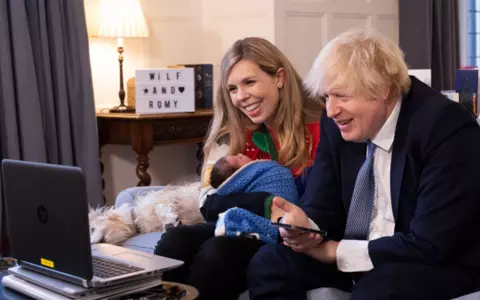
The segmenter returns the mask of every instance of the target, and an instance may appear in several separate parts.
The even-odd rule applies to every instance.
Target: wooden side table
[[[139,179],[137,186],[148,186],[151,182],[151,177],[147,171],[149,164],[149,158],[148,156],[154,145],[163,145],[187,143],[198,143],[197,157],[199,164],[197,167],[197,173],[200,174],[201,166],[203,159],[203,143],[206,135],[213,115],[213,111],[208,109],[203,109],[190,113],[179,113],[147,115],[141,115],[125,113],[96,113],[99,136],[100,151],[103,146],[107,144],[131,145],[133,150],[138,154],[138,163],[136,169],[136,174]],[[101,163],[101,171],[103,175],[103,163]],[[104,187],[104,181],[102,176],[102,184]]]

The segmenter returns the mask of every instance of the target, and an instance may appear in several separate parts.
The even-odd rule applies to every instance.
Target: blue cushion
[[[124,242],[123,246],[127,248],[128,248],[149,253],[153,253],[157,244],[161,237],[163,233],[164,232],[153,232],[151,233],[143,234],[135,236],[131,238]]]
[[[146,186],[142,187],[134,187],[126,189],[120,192],[117,196],[115,202],[115,207],[119,208],[122,204],[126,203],[133,204],[137,195],[141,195],[143,193],[147,193],[147,192],[160,190],[164,187],[162,186]]]

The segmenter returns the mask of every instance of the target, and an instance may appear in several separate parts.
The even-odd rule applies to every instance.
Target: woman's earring
[[[282,89],[283,87],[283,85],[279,83],[278,86],[277,84],[278,89]]]

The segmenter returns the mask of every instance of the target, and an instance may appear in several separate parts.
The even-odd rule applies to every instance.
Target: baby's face
[[[239,168],[252,161],[253,160],[249,157],[245,155],[241,154],[236,154],[238,155],[232,155],[228,156],[225,158],[229,164],[230,165],[235,168]]]

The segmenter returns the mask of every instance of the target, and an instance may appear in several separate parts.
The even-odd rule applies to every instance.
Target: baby
[[[247,156],[242,154],[231,155],[220,158],[213,167],[210,176],[210,185],[216,189],[218,195],[226,195],[234,193],[266,192],[272,195],[265,200],[264,206],[265,208],[264,216],[260,216],[242,208],[234,207],[229,209],[220,215],[216,226],[215,235],[252,235],[268,243],[276,243],[278,236],[278,230],[269,224],[274,215],[271,210],[271,202],[276,195],[296,204],[298,198],[298,194],[294,178],[291,172],[291,170],[272,160],[253,160]]]
[[[250,157],[242,154],[233,155],[225,156],[219,159],[214,165],[211,172],[210,176],[210,184],[213,188],[217,189],[229,178],[239,169],[244,166],[253,161]]]
[[[281,197],[291,202],[296,203],[298,198],[298,194],[294,178],[291,172],[291,170],[275,161],[271,160],[253,160],[247,156],[242,154],[228,155],[221,158],[214,164],[210,176],[210,185],[217,190],[216,194],[225,195],[238,192],[267,192],[275,196]]]

